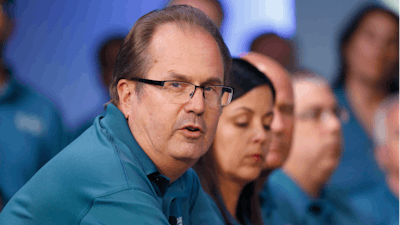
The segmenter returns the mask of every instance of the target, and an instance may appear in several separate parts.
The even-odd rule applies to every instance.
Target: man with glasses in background
[[[289,155],[281,169],[273,172],[265,186],[265,190],[261,193],[261,197],[269,208],[264,208],[265,221],[274,224],[350,224],[359,222],[348,205],[345,193],[337,192],[331,193],[325,193],[324,187],[340,161],[342,144],[341,121],[346,121],[346,112],[339,107],[330,87],[323,77],[313,74],[298,74],[293,79],[294,111],[295,124],[293,134],[293,139]]]
[[[126,38],[118,54],[110,87],[111,100],[106,109],[106,116],[97,117],[92,127],[87,130],[41,170],[13,197],[0,216],[0,224],[182,224],[222,224],[223,220],[216,206],[202,189],[197,176],[190,167],[209,149],[214,137],[222,107],[230,103],[233,92],[232,88],[224,86],[231,66],[230,54],[216,26],[203,12],[189,6],[173,6],[146,14],[137,21]]]

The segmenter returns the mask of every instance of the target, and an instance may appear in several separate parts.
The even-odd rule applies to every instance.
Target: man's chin
[[[176,147],[173,153],[173,157],[179,160],[187,161],[196,160],[196,161],[207,152],[208,148],[206,148],[201,146],[200,147],[198,143],[183,143],[179,146],[181,147]]]
[[[281,167],[283,163],[282,160],[281,154],[275,151],[269,151],[266,158],[266,165],[265,169],[269,169],[272,170]]]

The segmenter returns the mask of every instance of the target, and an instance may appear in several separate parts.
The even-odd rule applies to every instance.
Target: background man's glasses
[[[233,94],[233,88],[220,85],[212,85],[198,86],[190,83],[178,81],[158,81],[140,78],[130,78],[133,80],[148,84],[156,85],[161,86],[163,91],[163,95],[171,101],[171,103],[180,104],[184,104],[188,102],[193,96],[197,88],[203,89],[203,96],[207,105],[213,107],[224,106],[228,105],[231,101]]]
[[[349,116],[347,110],[344,109],[339,107],[335,107],[334,109],[325,109],[317,108],[308,110],[301,113],[297,114],[297,118],[303,120],[310,120],[316,122],[320,122],[325,121],[328,117],[329,116],[334,116],[340,120],[344,124],[348,122]]]

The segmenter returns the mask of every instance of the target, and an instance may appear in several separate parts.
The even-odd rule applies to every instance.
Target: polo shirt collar
[[[148,156],[142,149],[136,141],[132,134],[126,119],[122,112],[113,104],[111,103],[106,106],[106,115],[101,121],[105,123],[109,128],[115,136],[118,139],[128,146],[132,154],[136,156],[140,160],[138,160],[145,173],[147,176],[153,173],[159,172],[155,165]]]

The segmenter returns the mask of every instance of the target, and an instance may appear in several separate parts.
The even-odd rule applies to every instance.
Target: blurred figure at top
[[[96,60],[97,66],[98,64],[99,78],[100,78],[104,93],[104,98],[107,102],[109,98],[109,88],[112,76],[117,55],[126,35],[127,34],[117,33],[115,34],[111,34],[102,39],[97,49]],[[87,120],[77,128],[69,131],[69,138],[68,142],[72,142],[94,123],[95,117],[92,117]],[[95,109],[97,115],[104,111],[104,106],[102,105]],[[97,109],[101,107],[101,110]]]
[[[181,5],[181,4],[185,5],[189,5],[196,8],[200,9],[202,11],[212,19],[220,29],[224,18],[224,14],[221,3],[217,0],[171,0],[168,4],[168,6],[175,5]]]
[[[59,152],[66,143],[63,134],[63,124],[61,120],[57,109],[48,99],[31,89],[17,81],[7,61],[4,57],[5,53],[6,42],[10,35],[13,27],[15,1],[7,0],[0,0],[0,92],[0,193],[3,205],[4,206],[17,191],[48,161]]]
[[[386,9],[376,6],[367,5],[358,12],[343,30],[340,40],[341,70],[338,79],[334,85],[335,90],[340,106],[348,111],[349,122],[343,126],[344,148],[342,160],[331,181],[331,190],[341,189],[350,194],[362,191],[382,182],[383,175],[380,171],[373,157],[372,130],[374,113],[381,101],[392,92],[398,91],[398,83],[395,82],[398,77],[399,59],[399,16]]]
[[[111,35],[106,37],[106,39],[102,41],[102,42],[99,48],[97,56],[98,60],[100,73],[102,80],[103,88],[104,86],[106,93],[107,91],[107,96],[109,96],[108,91],[110,85],[116,59],[120,48],[126,36],[126,34],[113,34]]]
[[[299,68],[297,60],[297,51],[295,43],[289,39],[285,39],[281,37],[274,33],[265,33],[255,38],[252,42],[250,48],[251,51],[260,53],[272,58],[278,62],[287,70],[292,73],[297,72]]]
[[[375,115],[374,135],[376,140],[375,156],[376,160],[381,168],[385,173],[385,177],[386,183],[382,183],[366,193],[360,193],[352,199],[353,206],[360,214],[358,217],[363,219],[363,224],[399,224],[399,98],[398,94],[393,94],[384,100],[382,104],[379,107]]]

